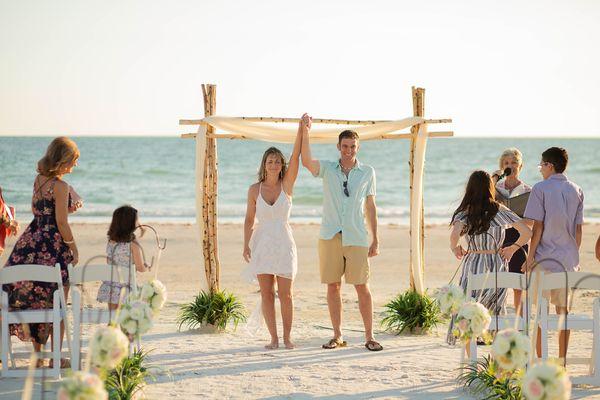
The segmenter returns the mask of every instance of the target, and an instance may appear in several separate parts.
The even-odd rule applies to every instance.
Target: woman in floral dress
[[[76,211],[81,205],[81,200],[75,201],[78,197],[63,179],[64,175],[71,173],[79,157],[79,151],[75,143],[70,138],[58,137],[51,142],[44,157],[38,162],[37,170],[38,174],[34,182],[32,204],[33,220],[17,241],[4,267],[23,264],[33,264],[53,266],[58,263],[60,266],[66,297],[68,293],[68,280],[67,265],[78,263],[78,250],[68,222],[68,213]],[[7,285],[3,289],[8,292],[9,307],[14,310],[53,308],[53,293],[56,289],[56,284],[32,281],[23,281]],[[36,323],[34,324],[10,324],[10,333],[17,336],[24,341],[32,341],[35,352],[39,352],[52,332],[52,323]],[[61,360],[61,367],[68,367],[67,360]],[[64,331],[63,325],[61,322],[61,344]],[[43,366],[43,360],[38,360],[38,367]]]

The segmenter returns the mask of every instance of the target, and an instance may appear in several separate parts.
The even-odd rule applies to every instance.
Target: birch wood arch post
[[[276,125],[297,124],[299,118],[271,117],[224,117],[216,116],[216,85],[202,84],[204,101],[205,119],[180,119],[179,125],[198,125],[198,132],[182,134],[182,138],[196,138],[195,162],[196,182],[196,218],[203,255],[206,279],[209,291],[219,291],[220,269],[218,249],[217,192],[218,170],[216,139],[247,139],[286,143],[294,143],[296,132],[296,127],[287,128]],[[338,125],[346,125],[353,126],[363,140],[411,139],[409,160],[410,174],[410,255],[409,264],[410,288],[420,293],[424,293],[424,233],[423,178],[426,146],[429,137],[453,137],[453,131],[428,132],[428,124],[451,123],[453,119],[424,119],[424,95],[425,89],[412,87],[413,105],[413,116],[400,120],[350,120],[323,118],[313,118],[313,124]],[[321,143],[337,143],[338,129],[330,129],[311,130],[312,142]],[[406,128],[410,128],[410,133],[399,132]]]
[[[196,218],[203,252],[205,272],[208,288],[212,292],[219,291],[220,269],[218,252],[217,217],[217,156],[216,139],[213,135],[214,130],[213,126],[201,124],[196,136]],[[204,103],[205,117],[213,116],[216,111],[216,85],[202,85]]]

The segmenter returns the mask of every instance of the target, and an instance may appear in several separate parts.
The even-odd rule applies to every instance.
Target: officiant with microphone
[[[510,148],[503,151],[499,159],[499,165],[500,169],[493,173],[492,178],[495,182],[496,194],[496,200],[515,212],[519,217],[523,217],[528,198],[532,188],[519,179],[519,174],[523,166],[523,160],[522,153],[516,148]],[[528,250],[528,245],[524,245],[519,251],[515,252],[509,263],[509,272],[519,273],[523,273],[525,267],[526,253]],[[516,243],[519,238],[519,232],[514,228],[507,228],[504,241],[501,247],[506,247]],[[516,310],[522,315],[521,304],[521,299],[522,291],[514,289],[514,305]],[[529,221],[525,221],[531,229]]]

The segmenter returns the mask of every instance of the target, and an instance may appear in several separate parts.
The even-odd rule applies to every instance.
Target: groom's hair
[[[338,144],[341,144],[342,139],[346,139],[344,138],[350,139],[354,139],[358,141],[359,140],[359,136],[355,131],[351,130],[345,130],[341,132],[338,137]]]

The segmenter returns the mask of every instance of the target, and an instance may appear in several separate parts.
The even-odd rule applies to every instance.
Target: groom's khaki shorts
[[[338,233],[330,240],[319,239],[319,253],[321,282],[325,284],[340,282],[343,275],[346,283],[355,285],[364,284],[368,282],[370,271],[368,256],[368,247],[358,246],[342,246],[342,234]]]

